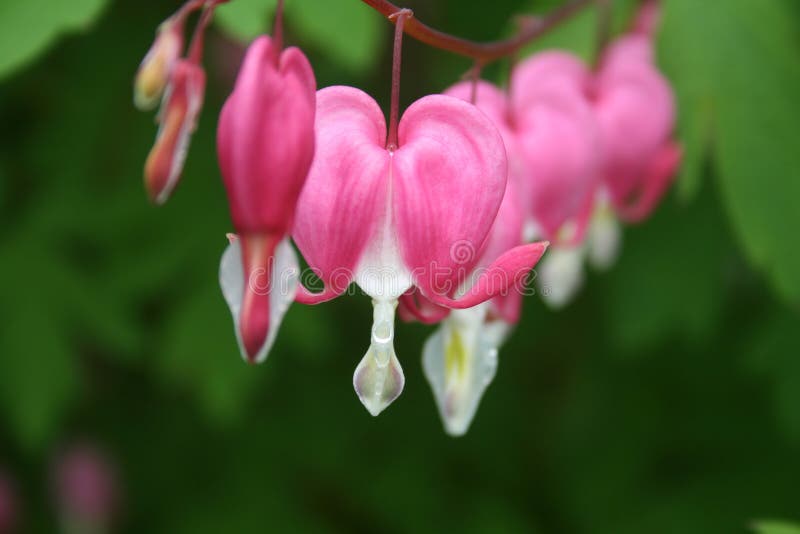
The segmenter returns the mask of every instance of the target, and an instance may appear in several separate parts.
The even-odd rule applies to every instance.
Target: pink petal
[[[498,129],[501,130],[510,128],[508,100],[505,94],[501,89],[490,83],[483,80],[478,80],[476,88],[476,97],[475,102],[476,106],[490,118]],[[469,81],[463,81],[449,88],[443,92],[444,95],[453,97],[466,102],[472,102],[473,82]]]
[[[415,288],[403,294],[399,300],[398,313],[403,321],[408,322],[418,321],[424,324],[435,324],[445,319],[451,311],[447,308],[436,305],[426,298]]]
[[[312,302],[317,298],[321,301],[342,293],[352,280],[359,261],[386,211],[388,194],[390,154],[385,150],[386,129],[384,117],[376,102],[364,92],[350,87],[330,87],[317,92],[316,144],[317,153],[298,203],[293,236],[308,264],[320,276],[327,288],[324,297],[316,297],[304,290],[297,295],[300,302]]]
[[[668,83],[658,71],[649,64],[630,59],[627,63],[617,63],[603,70],[598,77],[596,111],[604,142],[604,179],[615,205],[623,205],[636,190],[640,189],[648,167],[653,159],[672,135],[675,119],[675,108],[674,97]]]
[[[526,161],[529,174],[527,182],[531,215],[547,238],[556,240],[558,232],[565,223],[579,216],[594,193],[598,179],[599,139],[596,121],[589,101],[590,77],[588,70],[577,58],[565,53],[549,52],[535,56],[519,65],[514,71],[511,84],[512,110],[521,151]]]
[[[166,90],[158,117],[160,126],[155,143],[147,159],[145,166],[145,183],[150,199],[157,204],[162,204],[167,201],[180,180],[192,133],[194,132],[203,102],[206,80],[204,71],[201,67],[186,60],[178,60],[174,66],[169,85]]]
[[[475,275],[477,279],[471,287],[462,295],[455,299],[451,298],[444,294],[429,293],[425,295],[433,302],[441,306],[457,309],[463,309],[472,307],[498,295],[506,294],[510,289],[517,288],[525,279],[530,271],[541,258],[548,246],[549,242],[540,242],[531,244],[519,246],[505,253],[487,268],[479,270]]]
[[[305,181],[314,153],[314,77],[310,65],[300,51],[294,48],[286,49],[278,58],[269,37],[264,36],[256,40],[249,48],[238,77],[234,91],[225,104],[221,113],[218,134],[219,161],[228,195],[234,226],[241,232],[255,231],[285,234],[290,230],[296,202]]]
[[[634,203],[617,207],[620,217],[628,222],[638,222],[648,217],[670,185],[680,166],[683,152],[681,146],[673,142],[669,142],[663,146],[651,162],[645,173],[645,177],[639,197]]]
[[[393,157],[395,219],[403,259],[413,274],[415,283],[425,296],[440,295],[445,297],[452,294],[476,264],[503,197],[506,183],[507,163],[504,146],[499,133],[486,115],[467,103],[447,96],[433,95],[421,99],[408,108],[399,125],[399,148]]]

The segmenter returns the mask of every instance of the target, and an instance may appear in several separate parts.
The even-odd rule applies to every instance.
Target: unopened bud
[[[159,118],[160,126],[155,143],[146,161],[144,178],[149,197],[157,204],[163,204],[169,197],[181,175],[191,135],[195,129],[198,116],[202,107],[205,85],[205,73],[200,66],[187,60],[179,60],[175,66],[163,100]]]
[[[156,38],[147,54],[140,65],[136,75],[134,87],[134,103],[137,108],[143,111],[154,109],[158,103],[169,81],[171,72],[181,53],[183,46],[183,23],[168,19],[158,29]]]

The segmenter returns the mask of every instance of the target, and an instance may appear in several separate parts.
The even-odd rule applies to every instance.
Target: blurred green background
[[[708,533],[747,532],[758,520],[800,521],[800,134],[800,9],[796,0],[667,0],[658,56],[680,99],[679,136],[688,150],[684,172],[651,221],[626,230],[622,257],[609,273],[591,273],[584,293],[566,310],[551,313],[536,297],[527,299],[522,323],[501,354],[499,371],[466,438],[446,437],[420,366],[420,349],[429,327],[400,324],[395,345],[408,379],[403,396],[376,420],[367,415],[351,388],[352,371],[367,347],[371,310],[366,296],[345,298],[316,307],[292,306],[267,364],[248,368],[238,355],[229,314],[217,285],[218,262],[231,227],[214,151],[217,112],[232,83],[241,51],[230,38],[251,36],[268,27],[272,0],[235,0],[221,7],[207,46],[208,98],[179,189],[166,208],[149,206],[141,182],[142,165],[156,132],[151,116],[133,110],[131,80],[159,22],[178,6],[171,0],[0,0],[0,471],[16,482],[23,532],[54,532],[58,522],[48,485],[54,450],[79,438],[105,449],[117,469],[123,502],[115,532],[391,532]],[[387,104],[389,90],[391,26],[356,0],[287,0],[287,39],[307,50],[321,86],[352,83]],[[404,0],[419,18],[447,31],[475,39],[494,39],[511,32],[511,15],[547,11],[559,1]],[[468,61],[407,40],[402,101],[443,90],[471,67]],[[535,45],[567,47],[590,59],[595,38],[593,14],[589,11]],[[615,1],[615,27],[622,28],[634,1]],[[508,65],[498,63],[485,75],[500,82]]]

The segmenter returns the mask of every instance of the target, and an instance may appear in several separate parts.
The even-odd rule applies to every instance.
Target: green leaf
[[[800,340],[797,335],[798,314],[791,311],[786,311],[776,314],[768,315],[765,324],[756,330],[749,342],[746,364],[759,375],[768,378],[771,386],[770,390],[776,418],[782,429],[794,440],[800,441],[800,357]]]
[[[753,526],[753,531],[757,534],[800,534],[800,525],[792,524],[780,521],[758,521]]]
[[[796,124],[800,111],[800,64],[796,57],[798,30],[787,4],[781,0],[764,0],[755,10],[748,0],[733,0],[722,3],[698,3],[692,0],[671,0],[667,5],[661,53],[665,69],[675,84],[681,111],[679,127],[687,148],[683,191],[694,191],[708,141],[712,139],[713,160],[719,169],[720,189],[734,227],[751,261],[769,276],[774,287],[789,300],[800,301],[800,256],[795,245],[795,231],[800,225],[800,213],[793,204],[800,195],[800,134]]]
[[[0,79],[33,59],[45,50],[60,36],[65,33],[84,29],[98,17],[106,3],[106,0],[72,0],[55,2],[51,0],[24,0],[20,1],[5,1],[0,4]]]
[[[211,419],[220,424],[225,424],[241,416],[245,402],[253,391],[258,379],[264,373],[264,366],[257,367],[246,364],[239,355],[232,320],[217,284],[209,284],[191,298],[175,313],[174,319],[166,328],[166,339],[162,351],[157,357],[157,363],[168,383],[191,393]]]
[[[382,35],[388,35],[381,29],[388,24],[379,14],[360,2],[321,0],[294,0],[286,4],[285,24],[290,33],[295,32],[300,40],[299,45],[303,47],[311,46],[319,49],[340,65],[352,71],[362,71],[370,67],[379,56],[375,52]],[[238,0],[219,7],[216,17],[223,29],[231,35],[244,41],[248,41],[265,32],[271,33],[271,23],[275,0]]]

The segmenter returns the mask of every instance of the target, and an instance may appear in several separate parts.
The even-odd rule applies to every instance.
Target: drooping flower
[[[287,237],[291,230],[296,205],[314,156],[315,78],[309,62],[299,49],[292,47],[280,51],[269,37],[261,36],[249,47],[232,93],[226,102],[220,116],[217,145],[220,166],[227,192],[232,220],[239,238],[232,240],[222,259],[220,273],[222,290],[232,313],[238,342],[244,359],[253,363],[266,359],[284,315],[295,295],[298,272],[298,259]]]
[[[652,34],[657,16],[653,3],[646,3],[635,24],[636,30],[621,37],[611,44],[604,54],[595,84],[595,108],[603,139],[603,183],[616,213],[624,220],[631,222],[640,221],[650,214],[666,190],[680,163],[682,149],[672,138],[675,121],[675,98],[669,83],[658,70],[653,62]]]
[[[155,143],[147,159],[145,166],[145,187],[152,202],[162,204],[168,199],[178,182],[183,169],[190,139],[196,127],[198,117],[202,107],[206,80],[202,67],[188,60],[179,59],[173,68],[169,83],[164,93],[162,106],[157,119],[160,124]]]
[[[530,215],[529,235],[551,239],[553,246],[539,266],[536,283],[543,300],[554,307],[561,307],[573,297],[583,284],[583,242],[599,180],[600,141],[598,127],[591,104],[592,75],[583,62],[573,55],[563,52],[550,51],[538,54],[517,65],[512,74],[510,89],[510,115],[529,170],[527,183]]]
[[[498,361],[498,352],[510,331],[519,320],[522,294],[522,287],[510,287],[505,291],[486,302],[468,309],[452,310],[425,343],[423,350],[423,369],[430,384],[446,430],[449,434],[457,436],[467,432],[483,394],[494,377]],[[502,137],[508,157],[508,181],[502,203],[491,229],[485,249],[470,279],[475,279],[479,271],[487,267],[497,257],[523,243],[524,210],[520,188],[527,176],[527,169],[515,136],[508,124],[506,96],[501,90],[486,82],[479,81],[475,87],[475,105],[493,121]],[[444,94],[467,101],[472,99],[473,83],[465,82],[451,87]],[[426,299],[418,297],[419,301],[409,304],[407,300],[400,301],[411,316],[431,319],[418,304]]]
[[[317,92],[317,153],[300,200],[293,236],[302,254],[326,286],[319,295],[299,287],[297,301],[314,304],[338,296],[354,281],[373,300],[374,316],[370,347],[354,373],[354,386],[361,401],[372,415],[377,415],[403,391],[404,377],[393,347],[395,309],[399,297],[415,286],[429,302],[445,308],[468,308],[481,303],[523,278],[544,252],[544,243],[518,247],[502,255],[463,292],[465,278],[474,268],[501,203],[506,185],[507,161],[502,139],[490,120],[473,106],[452,97],[435,95],[422,98],[407,109],[398,125],[397,146],[387,146],[387,130],[384,117],[376,102],[360,90],[347,87],[330,87]]]

